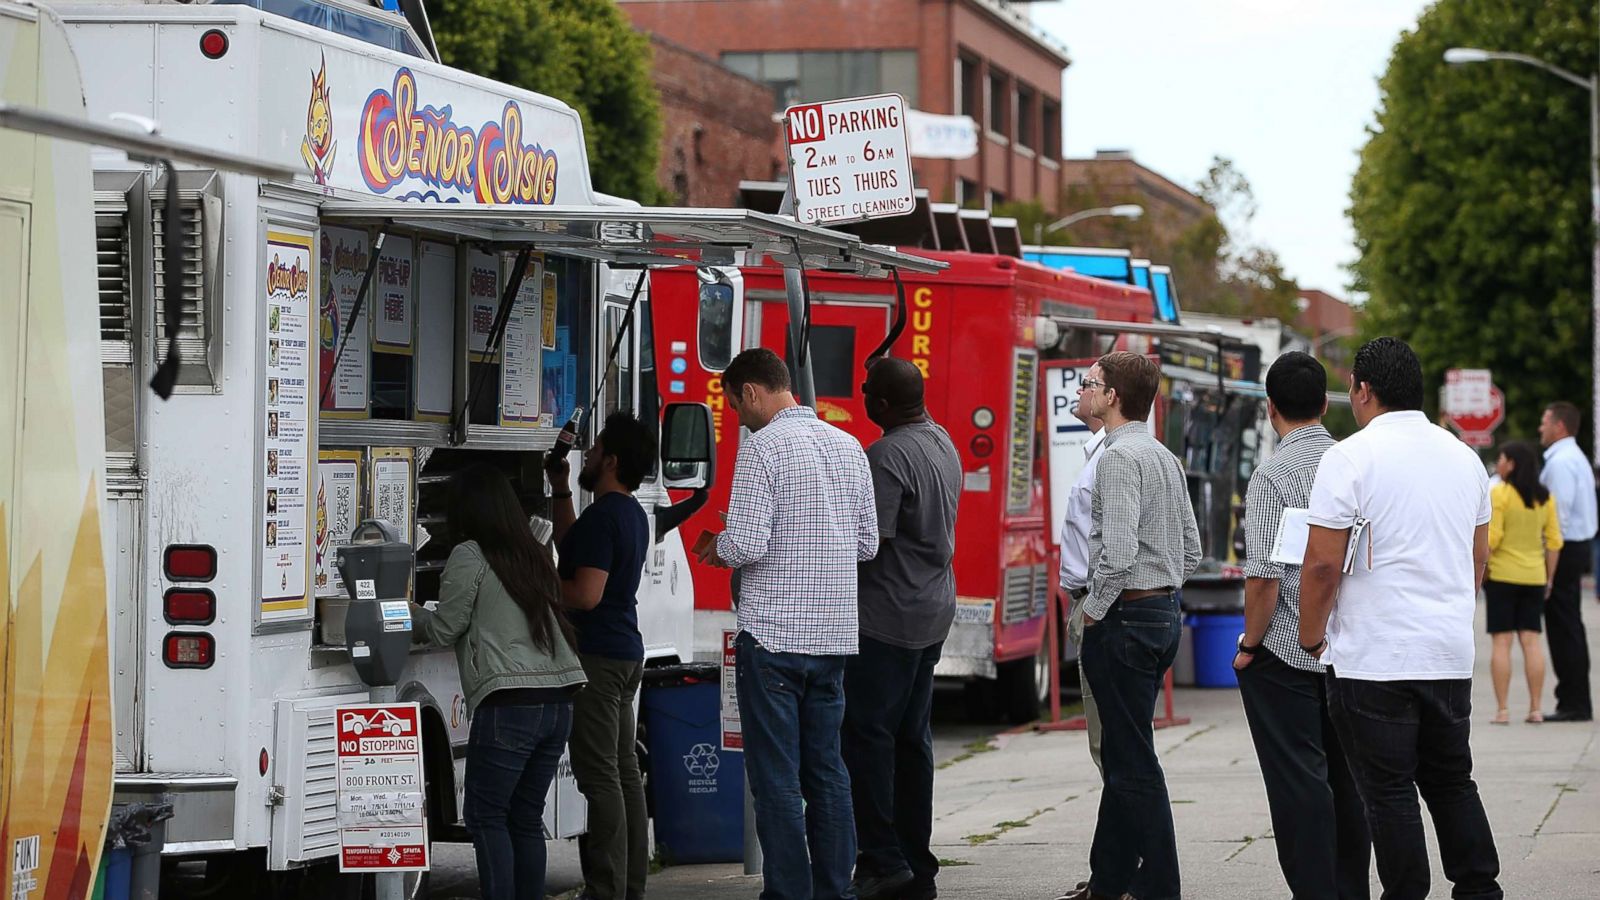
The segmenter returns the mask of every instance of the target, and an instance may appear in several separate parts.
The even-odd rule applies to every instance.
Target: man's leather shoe
[[[896,897],[901,890],[911,884],[914,879],[913,873],[908,869],[890,874],[864,877],[858,876],[852,880],[852,890],[859,900],[889,900]]]
[[[1087,882],[1080,882],[1070,891],[1055,900],[1135,900],[1131,894],[1124,894],[1117,898],[1092,891]]]
[[[1544,722],[1589,722],[1593,720],[1593,713],[1580,713],[1558,710],[1544,716]]]

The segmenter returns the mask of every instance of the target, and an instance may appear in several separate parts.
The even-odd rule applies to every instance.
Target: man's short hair
[[[1576,436],[1580,430],[1582,414],[1576,405],[1566,401],[1559,401],[1549,404],[1546,408],[1556,420],[1562,424],[1570,436]]]
[[[1304,422],[1320,417],[1325,409],[1327,382],[1326,370],[1316,358],[1302,351],[1291,351],[1281,355],[1270,367],[1265,380],[1266,394],[1283,418],[1291,422]]]
[[[1422,367],[1416,354],[1407,343],[1397,338],[1385,336],[1369,341],[1358,350],[1353,361],[1352,372],[1355,384],[1368,383],[1382,407],[1391,411],[1422,410],[1424,401]]]
[[[1160,372],[1155,363],[1141,355],[1124,351],[1117,351],[1103,356],[1098,362],[1106,381],[1106,389],[1117,391],[1121,415],[1129,420],[1142,421],[1147,419],[1159,386]]]
[[[767,348],[753,348],[742,351],[733,358],[723,372],[722,381],[725,394],[739,395],[746,384],[753,384],[774,392],[790,390],[791,384],[787,365],[775,352]]]
[[[654,430],[628,412],[619,411],[607,417],[602,430],[597,438],[605,455],[614,457],[617,461],[617,478],[630,492],[637,490],[646,476],[652,470],[657,450],[657,440]]]
[[[916,414],[923,410],[925,397],[924,379],[919,368],[908,360],[895,357],[883,357],[871,361],[865,386],[870,388],[871,395],[887,404],[890,409],[902,414]]]

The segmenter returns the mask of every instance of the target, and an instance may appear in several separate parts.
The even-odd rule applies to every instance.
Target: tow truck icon
[[[397,737],[412,730],[412,723],[395,715],[386,709],[378,709],[369,718],[358,712],[345,713],[341,723],[341,729],[359,736],[369,729]]]

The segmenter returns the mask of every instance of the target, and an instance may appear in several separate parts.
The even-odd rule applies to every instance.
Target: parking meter
[[[366,519],[353,530],[350,544],[337,550],[337,564],[350,598],[345,627],[346,645],[358,674],[368,686],[390,686],[397,682],[407,661],[411,640],[412,623],[408,597],[414,566],[414,549],[389,522],[377,519]]]

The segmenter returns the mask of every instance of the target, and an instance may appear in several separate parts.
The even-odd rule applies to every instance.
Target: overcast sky
[[[1034,21],[1066,43],[1073,61],[1064,80],[1064,151],[1071,157],[1089,157],[1098,149],[1127,149],[1146,166],[1189,188],[1204,176],[1214,155],[1231,157],[1253,186],[1258,206],[1250,238],[1278,252],[1289,274],[1304,285],[1346,297],[1349,274],[1343,269],[1355,256],[1346,210],[1350,180],[1378,102],[1377,82],[1402,31],[1412,29],[1428,0],[1115,0],[1061,0],[1034,4]]]

